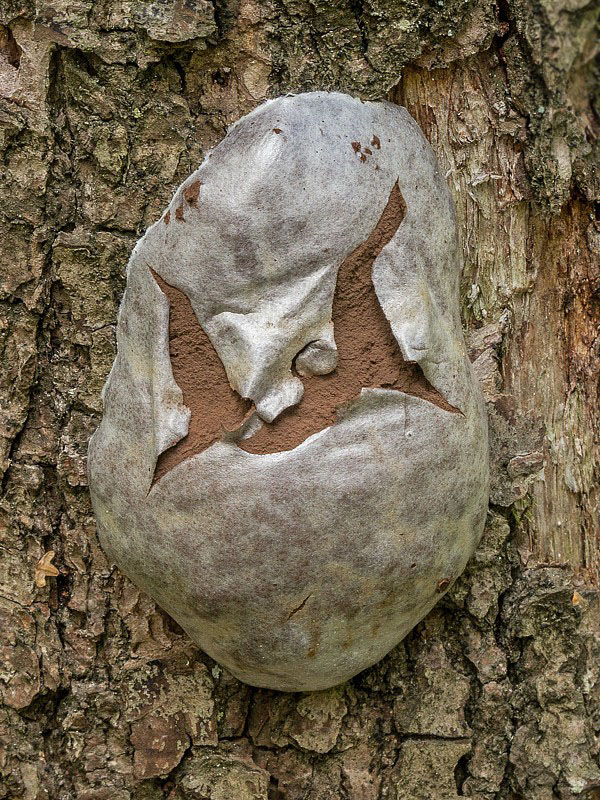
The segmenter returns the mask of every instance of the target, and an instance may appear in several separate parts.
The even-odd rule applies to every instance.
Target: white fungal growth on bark
[[[105,413],[88,451],[90,484],[102,544],[122,570],[157,600],[205,651],[246,683],[290,691],[320,689],[340,683],[381,658],[424,617],[464,568],[482,533],[488,497],[487,421],[482,397],[464,349],[458,306],[459,261],[455,214],[448,190],[430,146],[406,110],[392,104],[364,102],[338,93],[315,92],[270,100],[239,121],[177,191],[166,213],[146,233],[132,254],[118,328],[118,354],[105,391]],[[352,270],[368,263],[370,284],[400,361],[410,362],[422,388],[381,380],[363,385],[333,419],[310,430],[298,445],[252,452],[253,438],[301,420],[305,408],[318,416],[319,380],[328,388],[362,356],[344,360],[344,335],[335,310],[363,302],[363,287],[352,299]],[[190,303],[199,327],[197,353],[217,352],[225,388],[248,406],[234,427],[154,478],[158,459],[177,443],[193,438],[192,425],[217,420],[220,403],[191,404],[182,382],[208,370],[201,357],[186,362],[187,373],[175,370],[177,338],[169,351],[169,319],[176,311],[173,291]],[[372,319],[360,312],[352,320],[357,337],[367,334]],[[377,370],[378,341],[366,356]],[[338,297],[343,267],[349,296]]]

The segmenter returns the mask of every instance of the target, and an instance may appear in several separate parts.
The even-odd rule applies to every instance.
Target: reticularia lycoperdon
[[[289,691],[322,689],[340,683],[382,658],[424,617],[463,570],[480,537],[486,513],[488,489],[487,425],[483,399],[466,353],[459,314],[460,264],[454,207],[442,172],[428,143],[406,110],[390,103],[364,102],[339,93],[313,92],[270,100],[237,122],[175,194],[167,210],[138,243],[130,259],[117,333],[118,353],[104,391],[104,417],[89,446],[89,479],[101,543],[118,566],[164,608],[203,650],[247,684]]]

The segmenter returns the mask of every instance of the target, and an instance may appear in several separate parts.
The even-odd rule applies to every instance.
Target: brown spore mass
[[[397,183],[391,191],[386,207],[370,236],[349,255],[339,268],[332,307],[332,318],[338,353],[337,369],[327,375],[303,377],[304,394],[300,403],[286,410],[270,424],[266,424],[251,438],[237,442],[248,453],[263,454],[292,450],[311,435],[333,424],[338,411],[359,395],[362,388],[382,388],[393,389],[420,397],[449,412],[457,412],[427,380],[418,364],[405,362],[376,295],[371,276],[373,263],[383,248],[393,237],[405,216],[406,206]],[[252,409],[250,401],[242,399],[230,386],[222,363],[207,335],[199,324],[189,301],[184,293],[168,284],[153,271],[154,277],[170,302],[169,343],[173,376],[183,393],[183,402],[191,411],[189,431],[184,438],[159,456],[154,477],[155,482],[179,463],[202,451],[221,438],[224,432],[237,430]]]
[[[224,367],[211,341],[198,322],[189,300],[184,293],[166,283],[153,269],[153,275],[163,293],[167,296],[170,306],[169,329],[169,345],[171,362],[174,379],[182,391],[184,404],[191,410],[188,434],[173,446],[159,455],[154,476],[154,483],[181,462],[202,451],[221,438],[225,430],[236,430],[251,407],[251,403],[243,399],[230,387]]]
[[[303,379],[304,394],[299,404],[288,409],[270,424],[266,424],[252,437],[238,443],[247,452],[265,454],[293,449],[311,435],[334,423],[339,409],[358,396],[362,388],[383,388],[399,390],[425,399],[448,411],[457,412],[427,380],[419,366],[405,361],[377,298],[371,276],[373,263],[383,248],[395,234],[406,213],[406,206],[397,183],[391,191],[387,204],[376,226],[367,240],[353,251],[339,268],[332,309],[332,318],[338,354],[338,365],[332,373],[322,376],[311,376]]]
[[[382,148],[381,147],[381,143],[380,140],[378,136],[374,134],[372,138],[371,144],[378,149]]]

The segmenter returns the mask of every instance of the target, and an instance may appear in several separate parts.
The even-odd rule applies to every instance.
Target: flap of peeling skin
[[[285,379],[278,384],[274,386],[265,394],[256,401],[256,410],[259,416],[267,423],[273,422],[283,411],[298,404],[302,399],[304,392],[304,387],[301,380],[290,375],[289,379]]]
[[[405,361],[419,364],[427,380],[451,405],[458,409],[463,407],[467,399],[464,393],[469,391],[469,384],[465,374],[461,333],[457,333],[451,321],[441,313],[424,277],[414,274],[407,278],[403,273],[402,281],[394,274],[399,257],[395,252],[398,243],[390,242],[375,261],[373,271],[373,283],[383,312],[390,326]]]
[[[187,435],[191,413],[190,409],[183,405],[183,395],[173,376],[169,346],[169,302],[149,270],[147,270],[148,278],[154,298],[155,308],[156,334],[154,340],[152,387],[153,410],[152,419],[153,423],[155,458]]]
[[[318,340],[309,342],[297,355],[295,361],[295,368],[299,375],[303,377],[314,376],[322,376],[330,373],[336,368],[338,361],[338,354],[336,344],[334,338],[333,323],[331,322]]]
[[[242,313],[225,311],[205,321],[204,326],[220,357],[232,386],[240,395],[253,401],[258,412],[265,421],[270,422],[287,408],[298,403],[304,394],[302,384],[291,372],[293,361],[297,354],[313,341],[331,341],[332,350],[335,346],[331,332],[331,303],[335,285],[335,266],[327,263],[304,279],[297,281],[293,295],[284,292],[278,301],[262,302],[254,312]]]
[[[206,328],[226,369],[231,384],[240,396],[253,400],[258,412],[265,420],[270,421],[289,406],[299,402],[303,393],[302,383],[291,375],[292,360],[297,351],[285,338],[285,331],[264,319],[263,313],[254,313],[245,315],[223,312],[207,323]]]
[[[161,453],[187,435],[191,411],[183,405],[182,393],[173,376],[168,342],[169,310],[167,299],[156,284],[146,264],[134,255],[128,266],[128,283],[121,307],[117,329],[118,354],[104,389],[104,413],[102,422],[94,441],[94,455],[109,465],[116,458],[129,465],[130,474],[138,474],[136,489],[142,498],[150,487],[156,461]]]

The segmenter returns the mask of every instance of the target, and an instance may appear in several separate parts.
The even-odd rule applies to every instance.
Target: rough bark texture
[[[598,708],[600,641],[598,502],[600,228],[594,206],[600,195],[598,67],[594,65],[598,5],[587,1],[464,0],[311,0],[190,0],[4,1],[0,7],[0,99],[3,195],[0,341],[2,347],[0,459],[3,476],[0,623],[0,798],[80,800],[316,800],[503,799],[543,800],[599,796]],[[139,236],[230,123],[269,95],[329,87],[375,99],[389,96],[416,116],[446,169],[459,212],[465,253],[464,321],[490,408],[494,488],[486,535],[468,571],[424,622],[382,662],[343,687],[315,694],[289,695],[253,690],[238,683],[191,645],[176,625],[107,562],[97,543],[86,485],[85,450],[101,411],[99,393],[115,354],[114,327],[128,253]]]

